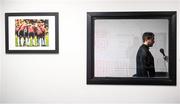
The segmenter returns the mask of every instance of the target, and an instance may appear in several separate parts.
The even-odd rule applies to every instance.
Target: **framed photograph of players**
[[[136,12],[88,12],[87,15],[87,84],[114,84],[137,85],[176,85],[176,11],[140,11]]]
[[[58,22],[59,14],[56,12],[43,12],[39,13],[5,13],[5,27],[6,49],[6,53],[58,53],[59,51],[59,43],[58,34],[59,36],[58,29]]]

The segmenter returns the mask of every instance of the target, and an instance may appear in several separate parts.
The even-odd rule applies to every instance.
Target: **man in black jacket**
[[[149,52],[149,47],[152,47],[154,43],[154,34],[151,32],[145,32],[142,37],[143,41],[143,43],[140,47],[137,53],[136,60],[136,69],[137,67],[136,73],[136,77],[154,77],[155,75],[154,59],[150,51]]]

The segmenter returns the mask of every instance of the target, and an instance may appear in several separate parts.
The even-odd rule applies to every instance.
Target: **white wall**
[[[55,0],[32,0],[28,1],[24,0],[4,0],[3,4],[4,6],[0,8],[1,10],[3,7],[3,15],[1,15],[2,21],[0,21],[1,25],[0,38],[0,45],[1,71],[2,81],[0,80],[2,84],[2,95],[1,103],[50,103],[48,104],[56,103],[83,103],[81,104],[90,103],[110,103],[144,103],[180,103],[180,82],[180,71],[178,70],[177,71],[177,86],[139,86],[117,85],[86,85],[86,16],[86,12],[101,11],[139,11],[150,10],[154,11],[159,10],[178,10],[178,21],[179,17],[180,3],[178,4],[177,0],[126,0],[104,0],[89,0],[85,1],[81,0]],[[52,12],[59,12],[59,48],[60,46],[59,54],[54,55],[50,54],[37,54],[26,54],[24,55],[20,54],[16,55],[14,54],[10,55],[5,54],[5,41],[4,12]],[[180,57],[178,53],[178,63],[180,65]],[[180,39],[178,35],[178,44]],[[178,46],[178,51],[179,53],[179,44]],[[180,66],[178,64],[177,70]],[[177,28],[179,28],[179,24]]]
[[[2,57],[2,51],[0,51],[0,100],[1,102],[2,94],[2,60],[1,55]],[[2,8],[3,10],[3,6],[2,3],[4,2],[0,1],[0,21],[1,19],[2,20],[2,15],[3,17],[2,10],[3,12]],[[0,34],[2,34],[2,28],[3,24],[2,21],[1,21],[0,25]],[[1,46],[0,44],[0,49],[2,49],[2,45],[3,43],[1,38],[0,37],[0,42]]]

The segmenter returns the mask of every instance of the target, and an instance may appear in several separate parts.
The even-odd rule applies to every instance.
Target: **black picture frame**
[[[170,85],[175,86],[176,84],[176,11],[144,11],[142,12],[87,12],[87,84],[108,84],[131,85]],[[169,35],[168,33],[169,39],[169,45],[168,43],[169,49],[169,69],[168,67],[169,77],[167,78],[142,78],[124,77],[95,77],[94,74],[95,69],[94,66],[94,53],[95,55],[94,48],[94,43],[95,39],[94,35],[95,25],[95,20],[97,20],[98,19],[168,19],[169,21]]]
[[[42,53],[47,54],[45,53],[50,54],[55,54],[59,53],[59,13],[57,12],[25,12],[21,13],[5,13],[5,39],[6,43],[5,41],[6,45],[5,43],[6,53],[9,54],[44,54]],[[10,50],[9,47],[9,33],[10,35],[9,30],[9,17],[13,17],[15,16],[36,16],[34,17],[39,16],[52,16],[56,19],[54,19],[55,24],[54,22],[55,25],[53,26],[54,28],[55,38],[54,40],[55,44],[54,48],[56,49],[51,50],[47,49],[49,50],[44,49],[46,50],[37,50],[39,49],[31,50]]]

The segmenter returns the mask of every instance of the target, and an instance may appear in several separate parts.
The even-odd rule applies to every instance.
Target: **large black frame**
[[[6,31],[5,36],[6,43],[5,45],[6,49],[6,53],[8,54],[13,53],[18,53],[16,54],[20,53],[24,54],[28,53],[26,54],[37,53],[47,53],[51,54],[55,53],[59,53],[59,13],[57,12],[34,12],[30,13],[5,13],[5,33]],[[54,16],[55,18],[55,27],[54,25],[55,29],[55,50],[37,50],[39,49],[35,50],[9,50],[9,28],[8,30],[9,24],[8,17],[10,17],[11,16]]]
[[[146,12],[88,12],[87,15],[87,84],[112,84],[131,85],[176,85],[176,11],[150,11]],[[169,77],[167,78],[143,78],[123,77],[95,77],[94,74],[94,31],[95,27],[94,22],[98,19],[168,19],[169,21],[169,35],[168,33],[169,39],[169,45],[168,43],[169,51],[169,69],[168,67]]]

